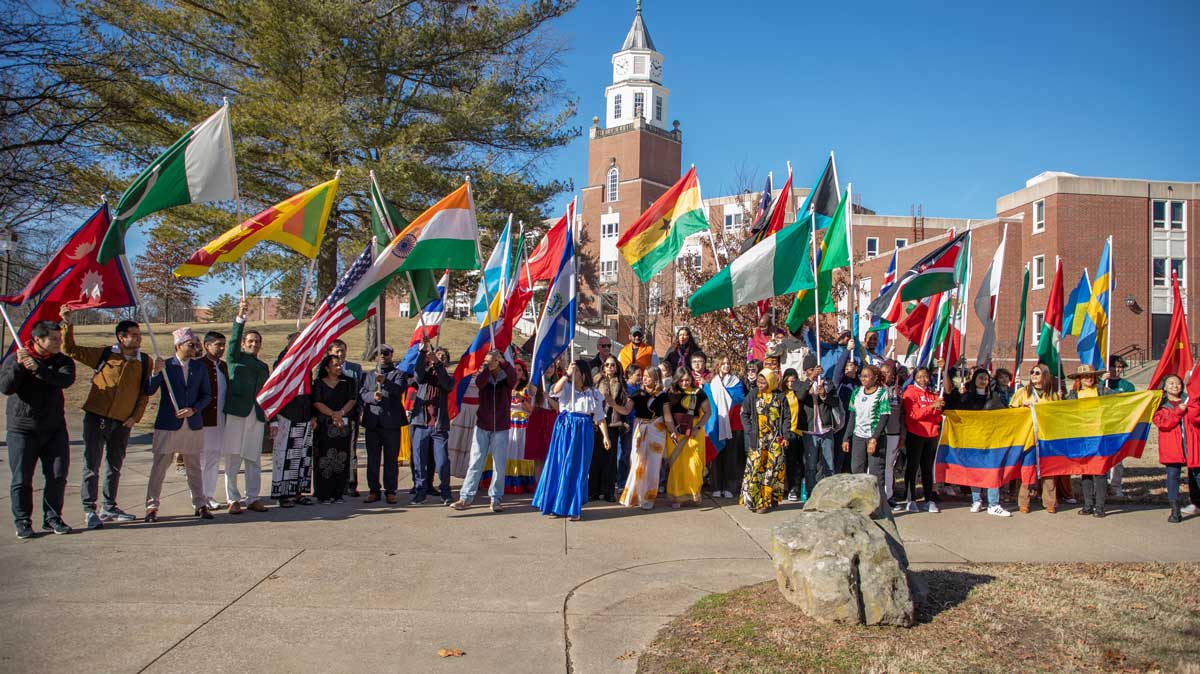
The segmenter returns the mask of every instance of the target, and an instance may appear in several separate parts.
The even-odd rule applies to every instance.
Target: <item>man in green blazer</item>
[[[269,377],[269,366],[257,357],[262,345],[262,334],[255,330],[245,331],[247,304],[243,298],[231,332],[228,349],[225,356],[228,369],[229,381],[224,408],[226,416],[224,443],[226,490],[230,514],[240,514],[246,509],[262,512],[267,509],[260,500],[261,478],[260,462],[265,426],[265,414],[255,399]],[[239,492],[237,481],[239,469],[245,471],[245,497]]]

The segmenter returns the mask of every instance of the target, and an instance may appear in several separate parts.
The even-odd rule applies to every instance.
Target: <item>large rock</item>
[[[914,601],[920,601],[924,589],[917,586],[908,572],[907,556],[886,503],[881,503],[876,479],[869,475],[836,475],[822,480],[810,496],[802,513],[774,530],[772,549],[778,584],[785,597],[817,621],[878,625],[912,626],[914,618]]]

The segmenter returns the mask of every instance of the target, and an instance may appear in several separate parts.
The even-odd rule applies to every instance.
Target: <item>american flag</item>
[[[343,301],[351,291],[355,289],[373,265],[373,243],[369,243],[347,270],[308,324],[288,349],[258,395],[257,400],[269,419],[296,396],[310,393],[312,372],[326,352],[329,343],[365,318],[356,318]]]

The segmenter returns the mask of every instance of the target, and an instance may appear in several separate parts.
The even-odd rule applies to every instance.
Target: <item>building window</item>
[[[1155,200],[1153,204],[1152,221],[1152,228],[1163,230],[1169,229],[1174,230],[1185,230],[1185,201],[1175,201]]]
[[[622,115],[622,94],[615,94],[613,97],[613,113],[614,119],[619,120]]]
[[[1033,233],[1042,233],[1045,229],[1045,204],[1044,200],[1039,200],[1033,203]]]
[[[641,75],[646,74],[647,63],[645,55],[634,55],[634,74]]]
[[[603,315],[614,315],[618,314],[618,301],[616,293],[604,293],[601,295],[602,305],[601,309]]]
[[[866,251],[865,253],[867,258],[871,258],[877,256],[879,252],[879,239],[876,237],[866,237]]]
[[[619,197],[619,171],[615,166],[610,169],[608,173],[607,186],[607,202],[617,201]]]
[[[744,228],[745,214],[737,210],[737,212],[726,213],[724,216],[724,228],[726,232],[733,233],[739,232]]]
[[[1044,311],[1036,311],[1032,313],[1032,336],[1031,343],[1036,343],[1040,336],[1044,322]]]
[[[1161,258],[1154,258],[1152,262],[1152,285],[1155,287],[1170,287],[1171,283],[1171,274],[1178,275],[1181,288],[1186,288],[1185,259]]]
[[[603,283],[614,282],[617,278],[617,260],[602,260],[600,263],[600,281]]]
[[[1031,276],[1033,289],[1040,289],[1045,287],[1045,255],[1039,255],[1032,258],[1032,267]]]
[[[895,238],[895,248],[897,249],[904,248],[907,244],[907,238]]]
[[[658,284],[654,284],[649,287],[647,306],[649,315],[658,315],[660,310],[661,293],[661,289]]]
[[[702,271],[702,257],[699,251],[693,251],[686,254],[685,259],[685,264],[689,266],[694,272],[698,273]]]
[[[635,119],[639,119],[643,117],[644,113],[644,94],[640,92],[634,92],[634,102],[633,115]]]
[[[615,222],[601,222],[602,234],[602,238],[616,238],[619,234],[619,223]]]
[[[662,121],[663,117],[663,98],[660,96],[655,96],[655,120]]]

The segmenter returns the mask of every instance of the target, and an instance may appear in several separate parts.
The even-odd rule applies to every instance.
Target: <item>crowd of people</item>
[[[229,515],[331,503],[358,496],[358,435],[365,435],[366,503],[398,504],[401,447],[410,447],[412,485],[407,505],[418,506],[438,501],[454,510],[469,509],[484,488],[491,511],[503,511],[506,494],[533,491],[532,505],[548,518],[581,519],[586,502],[597,500],[650,511],[661,501],[673,508],[696,506],[704,495],[737,500],[758,514],[787,502],[803,502],[822,479],[839,472],[872,474],[892,511],[937,513],[942,496],[970,491],[971,511],[1009,518],[1008,502],[1025,514],[1035,498],[1048,513],[1075,501],[1071,478],[1042,478],[1035,484],[983,489],[935,483],[934,464],[945,410],[991,410],[1132,391],[1119,356],[1105,372],[1083,367],[1069,376],[1069,390],[1044,363],[1031,366],[1022,385],[1005,369],[915,368],[877,356],[875,332],[861,350],[846,331],[833,343],[818,343],[810,330],[798,339],[763,319],[747,345],[745,359],[723,357],[712,364],[688,327],[681,327],[665,352],[658,354],[639,325],[631,329],[629,342],[614,351],[612,339],[601,336],[595,357],[574,359],[565,354],[535,383],[523,361],[493,349],[473,377],[478,396],[465,475],[456,500],[451,487],[449,398],[454,391],[450,352],[425,341],[410,368],[400,366],[390,345],[379,345],[372,373],[347,360],[346,343],[334,340],[313,374],[311,387],[268,420],[255,399],[272,370],[260,357],[262,334],[246,327],[244,303],[229,335],[181,328],[172,333],[173,356],[152,358],[142,352],[140,325],[130,320],[117,324],[113,344],[87,346],[76,343],[69,310],[59,322],[36,323],[32,341],[11,352],[0,365],[0,391],[7,395],[7,444],[12,473],[11,504],[18,538],[33,538],[33,477],[40,460],[43,474],[42,530],[59,534],[72,531],[62,516],[70,459],[64,392],[76,380],[76,363],[92,372],[83,412],[84,467],[80,489],[86,529],[139,519],[118,506],[120,479],[131,430],[140,421],[151,396],[158,395],[143,521],[157,522],[163,481],[172,464],[185,474],[195,517],[211,520],[223,508]],[[1189,401],[1180,378],[1166,378],[1162,406],[1154,416],[1173,523],[1200,510],[1200,401]],[[1122,493],[1121,465],[1106,474],[1081,476],[1082,514],[1104,518],[1106,497]],[[271,449],[271,485],[265,494],[261,482],[263,449]],[[1186,482],[1188,504],[1181,508],[1180,486]],[[224,474],[224,500],[217,500],[220,473]]]

